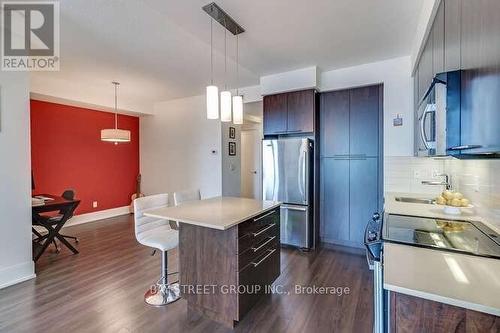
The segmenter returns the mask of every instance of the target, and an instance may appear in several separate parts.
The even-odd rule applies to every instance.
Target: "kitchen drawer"
[[[279,211],[281,210],[277,207],[273,209],[251,219],[238,225],[238,236],[243,237],[249,235],[257,236],[273,224],[279,226],[280,218]]]
[[[238,269],[242,270],[253,263],[257,263],[262,257],[266,253],[273,249],[280,249],[279,242],[279,236],[275,234],[276,235],[268,235],[259,242],[254,245],[238,255]]]
[[[240,289],[248,291],[239,294],[238,303],[238,308],[239,312],[238,317],[241,318],[245,313],[249,311],[265,292],[266,286],[270,286],[280,274],[280,250],[278,246],[269,250],[258,258],[255,265],[251,264],[238,273]],[[244,289],[241,287],[243,286],[247,287]],[[255,289],[260,287],[260,290]]]
[[[256,247],[260,245],[266,239],[273,236],[277,236],[278,239],[280,234],[280,229],[279,225],[273,223],[260,230],[262,231],[259,235],[259,232],[253,233],[249,233],[242,237],[238,238],[238,253],[242,253],[246,251],[252,247]],[[253,235],[256,234],[256,236]]]

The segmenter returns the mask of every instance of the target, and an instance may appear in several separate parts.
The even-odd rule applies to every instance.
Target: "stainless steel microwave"
[[[447,130],[447,83],[435,77],[431,86],[426,93],[420,102],[416,112],[415,127],[416,156],[447,156],[447,140],[446,136]]]

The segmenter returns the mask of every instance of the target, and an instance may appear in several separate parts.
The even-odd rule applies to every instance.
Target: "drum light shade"
[[[243,124],[243,101],[242,96],[238,95],[232,97],[233,103],[232,107],[233,109],[233,123],[236,124]]]
[[[213,85],[211,85],[206,87],[206,93],[207,115],[207,119],[218,119],[219,108],[219,104],[218,87]]]
[[[131,140],[131,132],[127,130],[117,129],[104,129],[102,130],[101,131],[101,141],[112,142],[118,143],[119,142],[130,142]]]
[[[231,96],[231,92],[226,90],[221,92],[221,121],[224,122],[231,122],[232,115],[231,114],[231,103],[232,105]]]

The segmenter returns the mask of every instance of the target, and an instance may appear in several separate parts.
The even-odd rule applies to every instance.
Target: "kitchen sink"
[[[399,202],[412,203],[428,204],[432,204],[436,201],[433,199],[418,198],[406,197],[396,197],[395,200]]]

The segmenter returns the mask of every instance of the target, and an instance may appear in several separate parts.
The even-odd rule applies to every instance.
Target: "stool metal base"
[[[180,291],[179,282],[169,284],[157,284],[153,286],[146,293],[144,298],[146,303],[153,306],[161,306],[177,301],[180,297]]]

